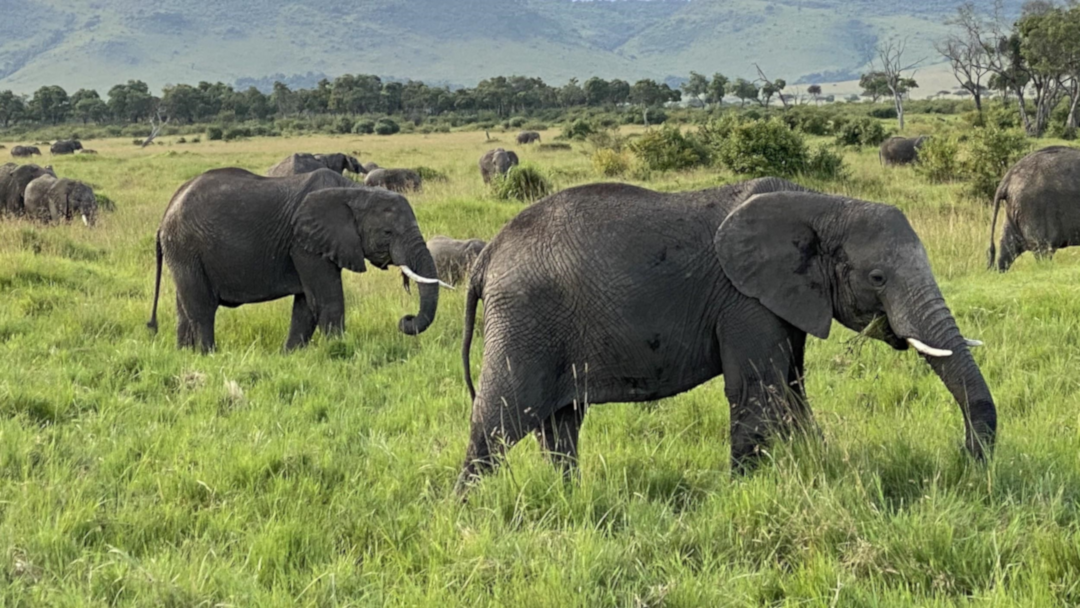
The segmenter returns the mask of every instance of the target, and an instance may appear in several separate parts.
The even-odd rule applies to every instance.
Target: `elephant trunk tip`
[[[417,335],[425,331],[430,324],[430,322],[421,322],[416,315],[409,314],[401,318],[399,322],[399,329],[403,334],[413,336]]]
[[[156,319],[151,319],[146,325],[149,330],[155,335],[158,331],[158,324]]]

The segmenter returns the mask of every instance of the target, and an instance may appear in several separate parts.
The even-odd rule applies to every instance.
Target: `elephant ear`
[[[507,154],[511,161],[512,165],[518,165],[519,163],[519,158],[514,151],[507,151]]]
[[[356,157],[352,156],[347,156],[346,161],[347,167],[350,172],[357,174],[366,173],[362,165]]]
[[[740,292],[758,300],[771,311],[799,329],[822,339],[829,335],[833,314],[832,303],[831,266],[826,259],[825,243],[815,226],[827,225],[838,210],[839,203],[834,197],[806,192],[780,192],[754,195],[736,208],[721,225],[714,238],[714,246],[725,274]]]
[[[363,243],[358,229],[354,200],[356,193],[353,189],[336,188],[320,190],[309,194],[303,199],[294,216],[294,236],[298,245],[308,252],[325,257],[341,267],[360,273],[366,271]]]

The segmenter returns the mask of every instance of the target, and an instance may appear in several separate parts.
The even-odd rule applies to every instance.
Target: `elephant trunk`
[[[419,277],[436,280],[437,274],[434,260],[418,230],[415,235],[408,239],[402,247],[394,248],[392,252],[392,260],[395,265],[406,268]],[[440,285],[437,281],[431,282],[418,280],[418,288],[420,296],[420,308],[417,315],[407,315],[399,321],[399,331],[408,335],[416,335],[425,331],[435,319],[438,303]]]
[[[907,308],[914,311],[913,317],[903,316],[896,322],[890,317],[890,323],[900,337],[921,342],[930,347],[930,351],[917,348],[957,401],[964,419],[967,450],[978,460],[982,460],[991,454],[994,446],[997,428],[996,408],[991,393],[983,376],[969,349],[969,344],[976,343],[966,339],[961,333],[936,285],[927,285],[922,291],[922,306]]]

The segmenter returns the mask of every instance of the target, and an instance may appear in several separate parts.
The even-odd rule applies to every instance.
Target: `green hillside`
[[[630,0],[575,2],[564,0],[371,0],[331,5],[309,1],[232,0],[213,4],[194,0],[163,0],[152,4],[128,0],[38,0],[32,3],[4,2],[0,30],[0,86],[26,93],[43,84],[103,88],[135,77],[158,87],[165,84],[286,74],[361,72],[470,85],[485,77],[500,74],[536,75],[555,82],[595,75],[626,78],[685,76],[690,70],[751,76],[754,62],[783,78],[844,79],[864,66],[878,37],[911,35],[912,55],[936,61],[931,42],[943,33],[942,20],[956,9],[957,0],[917,0],[900,4],[882,0],[684,0],[652,1]]]

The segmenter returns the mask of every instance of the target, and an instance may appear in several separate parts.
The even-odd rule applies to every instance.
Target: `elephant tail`
[[[163,253],[160,232],[156,236],[156,271],[154,297],[151,317],[146,326],[156,335],[158,329],[157,314],[162,273]]]
[[[478,301],[482,299],[482,283],[478,272],[474,272],[469,281],[469,290],[466,297],[463,341],[461,354],[463,365],[465,382],[469,392],[471,401],[475,401],[476,393],[471,373],[470,355],[475,323]]]
[[[1004,182],[998,189],[995,195],[994,202],[994,210],[992,218],[990,237],[990,242],[988,252],[988,268],[992,268],[994,264],[996,256],[996,248],[994,242],[994,237],[996,229],[996,224],[1000,207],[1002,202],[1007,199],[1007,182]]]

